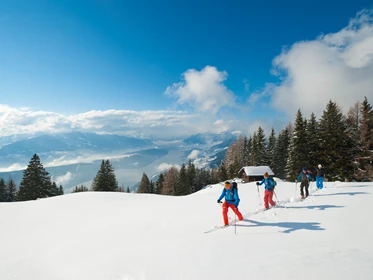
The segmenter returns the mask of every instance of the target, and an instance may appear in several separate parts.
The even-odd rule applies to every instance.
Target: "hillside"
[[[373,246],[371,240],[373,228],[370,222],[370,210],[373,193],[373,183],[347,183],[335,182],[327,183],[324,190],[314,192],[314,182],[311,187],[314,194],[301,203],[295,194],[295,184],[278,181],[276,192],[280,207],[254,214],[260,206],[257,189],[254,183],[238,184],[241,200],[240,209],[246,219],[236,225],[205,234],[204,232],[222,223],[221,208],[216,201],[222,190],[221,184],[210,186],[189,196],[177,197],[143,194],[111,193],[78,193],[34,201],[0,204],[0,219],[2,227],[0,242],[0,279],[5,280],[66,280],[112,280],[137,279],[141,280],[210,279],[218,280],[233,279],[274,279],[278,280],[293,279],[372,279],[373,271]],[[259,197],[263,198],[262,188]],[[228,213],[233,220],[232,212]]]

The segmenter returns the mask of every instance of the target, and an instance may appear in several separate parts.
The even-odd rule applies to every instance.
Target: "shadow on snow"
[[[330,196],[345,195],[354,196],[356,195],[369,194],[368,192],[344,192],[342,193],[323,194],[318,194],[314,196]]]
[[[305,230],[312,230],[316,231],[321,230],[325,230],[324,228],[320,227],[320,223],[316,222],[280,222],[266,223],[248,219],[244,219],[243,221],[252,223],[247,225],[243,224],[238,224],[235,226],[240,227],[278,227],[286,229],[280,232],[285,233],[290,233],[295,231],[304,229]]]
[[[310,209],[323,210],[333,208],[343,208],[346,206],[329,205],[312,205],[308,206],[286,206],[286,208],[301,209]]]

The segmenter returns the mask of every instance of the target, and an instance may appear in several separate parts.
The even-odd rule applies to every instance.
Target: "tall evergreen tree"
[[[77,187],[73,188],[72,193],[82,192],[89,191],[89,189],[85,186],[82,184],[79,186],[75,186]]]
[[[51,192],[51,196],[55,196],[59,195],[59,188],[58,188],[56,183],[54,182],[52,182]]]
[[[315,113],[311,113],[310,118],[307,122],[306,125],[307,150],[308,164],[307,166],[313,171],[316,171],[317,165],[321,163],[320,161],[319,163],[319,149],[320,151],[318,136],[318,123],[316,119]]]
[[[276,137],[274,129],[272,127],[271,132],[271,133],[268,139],[267,154],[269,158],[268,162],[270,167],[273,169],[273,168],[275,164],[275,153]]]
[[[347,134],[347,124],[343,115],[335,102],[329,101],[324,111],[320,121],[320,140],[325,153],[321,156],[327,168],[326,177],[332,180],[347,180],[351,179],[353,172],[353,159],[352,148],[353,144]]]
[[[19,190],[17,194],[17,200],[21,201],[32,200],[49,197],[53,195],[51,191],[52,186],[51,179],[48,172],[44,168],[42,164],[38,155],[34,154],[26,169],[24,171],[22,180],[20,184]]]
[[[93,181],[92,186],[92,190],[95,191],[109,191],[116,192],[118,189],[118,183],[115,176],[114,169],[111,164],[109,160],[102,160],[102,162],[99,170],[98,171],[96,176]]]
[[[214,168],[210,170],[210,183],[213,184],[219,183],[218,172],[218,168]]]
[[[64,190],[61,184],[60,187],[58,189],[58,194],[56,195],[64,195]]]
[[[246,149],[248,152],[248,162],[244,165],[251,166],[255,166],[255,154],[253,149],[254,149],[253,137],[251,136],[249,136],[247,143],[247,149]]]
[[[197,169],[197,189],[196,191],[203,189],[201,188],[211,183],[211,174],[208,168],[200,168],[202,169]]]
[[[354,143],[353,147],[352,152],[354,156],[354,179],[357,180],[368,179],[366,172],[363,170],[364,166],[362,159],[362,153],[363,149],[361,143],[361,137],[360,124],[361,120],[360,105],[357,101],[349,110],[347,114],[346,120],[347,128],[347,135],[352,143]]]
[[[163,173],[159,173],[161,174],[159,175],[157,180],[155,184],[155,193],[157,194],[161,194],[162,192],[163,184],[164,180],[164,176]]]
[[[197,188],[196,179],[196,170],[195,166],[190,159],[187,166],[187,171],[186,169],[188,183],[190,190],[191,194],[192,193],[198,190]]]
[[[277,139],[274,151],[274,158],[273,171],[278,178],[285,179],[287,178],[286,165],[288,157],[288,149],[290,141],[289,130],[288,126],[286,128],[281,131]]]
[[[179,195],[178,196],[190,194],[190,187],[185,164],[183,163],[179,171],[177,183],[176,184],[175,195]]]
[[[287,178],[290,182],[296,179],[299,172],[303,167],[309,166],[309,162],[307,144],[307,136],[305,127],[305,123],[300,109],[298,109],[295,122],[294,129],[293,133],[290,139],[290,143],[288,149],[288,158],[286,166],[287,172]]]
[[[224,181],[228,179],[228,176],[227,171],[224,164],[224,161],[222,161],[220,166],[219,167],[218,172],[218,176],[219,182],[220,182]]]
[[[264,131],[260,126],[253,137],[253,149],[255,156],[255,164],[256,166],[269,165],[269,156],[267,150],[267,142],[266,137]]]
[[[9,179],[9,181],[7,183],[7,196],[8,194],[7,200],[8,202],[12,202],[16,200],[17,191],[17,187],[13,179]]]
[[[7,200],[8,194],[6,184],[4,179],[2,178],[0,178],[0,202],[6,202]]]
[[[138,188],[137,194],[138,193],[150,193],[150,181],[148,177],[145,173],[143,173],[140,184]]]
[[[360,141],[362,145],[362,156],[366,156],[370,158],[371,158],[373,147],[373,110],[366,97],[365,96],[364,100],[361,105],[361,112],[360,131],[361,139]]]

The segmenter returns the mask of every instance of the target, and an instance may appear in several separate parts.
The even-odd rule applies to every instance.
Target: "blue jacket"
[[[312,176],[308,173],[303,173],[303,171],[301,171],[297,179],[297,181],[303,181],[307,180],[308,177],[308,181],[312,181]],[[304,178],[303,176],[304,174]]]
[[[268,177],[269,178],[263,178],[263,180],[258,184],[261,185],[264,183],[265,185],[265,190],[272,191],[273,191],[274,187],[274,181]]]
[[[224,197],[226,202],[230,204],[234,204],[237,208],[238,207],[240,200],[239,198],[237,189],[235,188],[231,189],[233,188],[226,190],[228,189],[224,188],[221,195],[218,199],[219,200],[220,200]]]

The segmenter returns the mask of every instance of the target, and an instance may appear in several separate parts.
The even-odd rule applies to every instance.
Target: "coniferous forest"
[[[333,181],[373,181],[372,155],[373,145],[373,109],[366,97],[363,102],[354,104],[345,116],[335,102],[329,100],[319,120],[313,113],[308,117],[303,116],[301,109],[297,111],[294,122],[289,124],[278,133],[272,128],[267,136],[264,130],[260,127],[251,135],[242,135],[227,148],[224,159],[219,166],[212,168],[198,168],[190,161],[182,164],[180,169],[173,166],[160,174],[154,183],[144,172],[136,192],[179,196],[193,193],[208,185],[231,179],[237,178],[239,170],[244,166],[257,166],[266,165],[271,167],[277,178],[293,182],[303,167],[314,170],[319,163],[324,167],[326,180]],[[44,168],[37,154],[34,154],[24,172],[23,177],[18,188],[11,178],[7,181],[0,177],[0,202],[22,201],[48,197],[65,194],[62,186],[57,187],[56,183],[51,181],[49,174]],[[114,169],[109,160],[103,160],[90,189],[83,185],[75,187],[72,192],[93,191],[116,191],[125,192],[124,187],[119,187],[115,176]],[[125,191],[130,192],[129,187]]]

